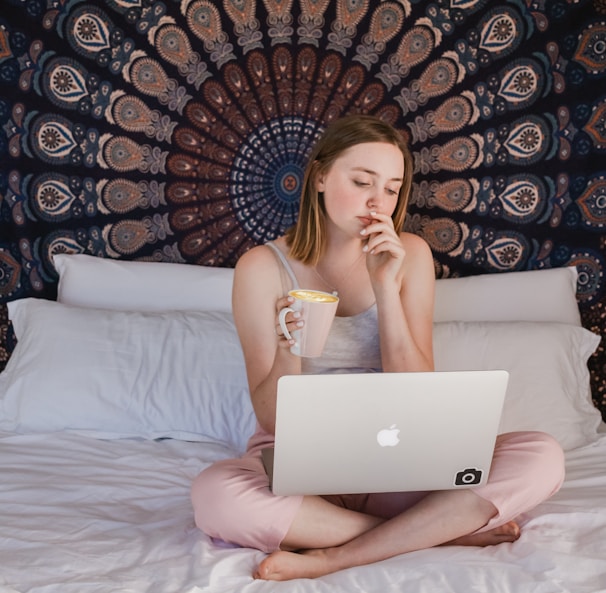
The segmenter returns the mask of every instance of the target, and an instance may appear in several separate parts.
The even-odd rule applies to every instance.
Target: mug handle
[[[290,312],[295,312],[294,308],[287,307],[280,310],[278,319],[285,338],[288,340],[293,340],[293,338],[286,326],[286,319],[285,321],[286,315]]]

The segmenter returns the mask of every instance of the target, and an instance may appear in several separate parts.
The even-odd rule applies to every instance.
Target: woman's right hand
[[[279,319],[281,311],[286,308],[291,308],[294,302],[294,298],[288,295],[278,299],[276,305],[275,331],[278,338],[278,345],[283,348],[290,348],[295,342],[294,338],[289,338],[285,335],[280,323]],[[284,320],[286,328],[290,334],[294,331],[303,328],[304,322],[299,311],[290,311],[286,313]]]

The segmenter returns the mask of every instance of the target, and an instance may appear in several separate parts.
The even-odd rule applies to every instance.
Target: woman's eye
[[[366,182],[359,180],[354,180],[354,184],[360,187],[366,187],[370,185],[368,182]]]

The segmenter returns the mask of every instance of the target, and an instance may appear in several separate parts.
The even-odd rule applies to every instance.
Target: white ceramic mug
[[[295,299],[292,305],[281,310],[279,314],[279,323],[286,339],[295,339],[295,343],[289,348],[292,353],[302,357],[316,357],[321,355],[338,306],[339,299],[336,295],[322,291],[307,289],[294,289],[287,294]],[[301,329],[294,330],[291,334],[287,328],[285,320],[287,313],[299,311],[305,323]]]

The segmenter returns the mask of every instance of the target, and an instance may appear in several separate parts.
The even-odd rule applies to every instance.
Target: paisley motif
[[[32,205],[36,212],[42,219],[60,222],[68,219],[73,215],[72,210],[72,206],[77,202],[78,198],[71,190],[68,177],[61,174],[48,173],[38,177],[32,186],[32,192],[35,198]]]
[[[529,222],[539,217],[542,213],[546,205],[547,195],[547,189],[544,184],[538,176],[531,174],[525,174],[521,175],[515,175],[508,178],[506,187],[496,196],[503,206],[502,213],[503,217],[514,222]]]
[[[137,208],[147,209],[152,207],[155,208],[166,203],[164,196],[164,184],[160,184],[154,181],[141,181],[137,183],[124,179],[117,179],[107,182],[104,181],[99,184],[99,190],[103,206],[110,212],[122,214],[133,211]]]
[[[43,87],[45,94],[56,106],[68,109],[76,109],[79,102],[89,94],[87,87],[87,72],[79,63],[74,60],[63,58],[56,58],[49,63],[42,78]]]
[[[507,151],[512,162],[531,164],[541,159],[545,154],[549,147],[549,141],[548,137],[549,131],[545,122],[540,117],[529,117],[519,119],[513,124],[509,133],[504,143],[504,147]]]
[[[168,92],[169,79],[161,65],[157,61],[150,58],[141,58],[134,61],[129,71],[130,80],[138,91],[147,95],[154,97],[159,97]]]
[[[529,247],[527,242],[523,236],[519,233],[511,232],[507,233],[503,232],[497,234],[494,240],[485,247],[487,260],[493,268],[502,271],[514,271],[520,269],[528,253]]]
[[[442,95],[451,90],[458,80],[459,74],[459,69],[457,65],[452,59],[442,58],[431,63],[419,78],[418,83],[419,88],[422,89],[422,95],[430,98]]]
[[[125,130],[131,132],[143,132],[152,125],[153,119],[153,113],[142,100],[137,97],[125,95],[119,98],[114,104],[112,108],[112,115],[115,121]]]
[[[59,253],[66,253],[71,254],[84,253],[85,249],[81,246],[73,233],[62,231],[51,232],[47,238],[46,236],[44,253],[47,254],[49,261],[52,261],[52,256]]]
[[[444,170],[455,172],[461,172],[475,167],[480,154],[480,150],[477,142],[471,137],[459,137],[449,142],[440,149],[437,158],[440,168]]]
[[[153,234],[149,230],[151,223],[150,218],[140,220],[122,220],[111,228],[108,238],[110,246],[118,253],[132,253],[137,251],[151,239],[153,238]]]
[[[434,135],[451,132],[457,132],[474,121],[475,111],[473,104],[469,99],[463,96],[456,96],[448,99],[440,106],[436,110],[433,116],[433,121]]]
[[[523,109],[528,107],[535,101],[542,91],[544,87],[544,77],[541,72],[539,65],[535,60],[529,59],[523,59],[515,62],[501,72],[501,85],[497,94],[507,102],[510,109]]]
[[[161,57],[172,65],[180,66],[178,65],[188,63],[192,54],[192,46],[185,32],[175,25],[165,25],[159,29],[155,38],[155,45]]]
[[[385,44],[393,38],[401,29],[405,15],[401,5],[391,2],[385,2],[376,8],[372,16],[368,34],[370,39],[375,43]]]
[[[219,41],[226,35],[222,32],[220,15],[218,10],[214,4],[207,0],[200,0],[189,5],[186,15],[189,28],[194,35],[209,45]]]
[[[407,74],[411,68],[426,61],[434,48],[435,44],[435,38],[430,29],[424,26],[415,26],[404,34],[397,51],[397,61],[403,69],[403,75]]]
[[[78,143],[72,122],[63,116],[55,115],[40,116],[35,122],[32,128],[33,136],[33,143],[32,148],[36,155],[45,162],[57,164],[68,164],[73,150],[77,149]]]
[[[335,23],[338,27],[349,28],[357,26],[366,14],[369,4],[369,0],[336,0],[336,6],[337,18]]]
[[[474,194],[474,183],[466,179],[453,179],[443,183],[433,182],[428,184],[426,183],[414,186],[413,197],[413,202],[421,206],[425,206],[429,208],[438,208],[447,212],[459,212],[464,210],[472,201]],[[424,194],[423,202],[421,202],[420,194]]]
[[[606,228],[606,178],[602,175],[591,180],[584,191],[576,202],[583,214],[584,225],[594,230],[602,230]]]
[[[93,6],[84,6],[75,10],[68,20],[67,28],[72,33],[68,38],[74,50],[81,55],[94,59],[100,52],[110,49],[111,45],[110,41],[113,25],[109,19],[105,12]]]
[[[135,171],[156,173],[161,172],[165,172],[165,165],[166,153],[162,153],[157,147],[151,148],[145,145],[140,145],[128,137],[122,136],[117,136],[107,139],[102,148],[104,165],[112,169],[122,172]]]
[[[479,38],[479,48],[495,56],[501,58],[513,52],[521,42],[524,36],[525,30],[522,19],[518,13],[512,8],[503,6],[492,10],[483,18],[479,26],[480,33]]]
[[[459,246],[464,235],[462,227],[457,224],[454,220],[447,218],[436,218],[430,221],[428,220],[422,224],[421,235],[435,252],[442,253],[448,253],[454,251]]]
[[[575,54],[575,61],[581,65],[585,70],[591,74],[596,74],[603,73],[606,69],[606,23],[603,22],[599,23],[592,23],[581,34]]]
[[[577,291],[577,296],[582,303],[588,304],[595,300],[598,294],[598,287],[603,285],[604,267],[604,257],[603,253],[588,251],[582,251],[571,255],[570,264],[576,267],[578,272]]]

